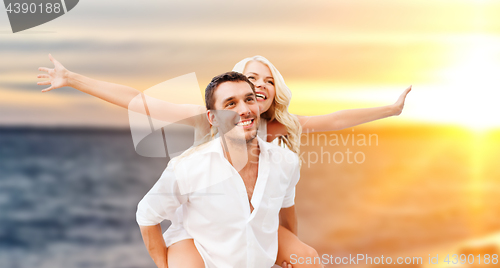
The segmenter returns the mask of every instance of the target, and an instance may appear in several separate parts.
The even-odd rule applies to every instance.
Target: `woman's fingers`
[[[401,95],[402,96],[406,96],[411,90],[412,86],[408,87]]]
[[[293,268],[291,264],[288,264],[285,262],[282,263],[282,268]]]
[[[408,93],[411,91],[412,87],[413,86],[411,86],[407,88],[401,95],[398,100],[400,102],[404,102],[405,99]]]
[[[411,91],[412,87],[413,86],[411,86],[407,88],[404,93],[405,96]]]
[[[37,70],[42,71],[49,72],[50,69],[46,67],[39,67],[39,69]]]
[[[53,89],[52,85],[51,87],[47,88],[42,90],[41,92],[47,92]]]
[[[60,65],[63,66],[50,54],[49,54],[49,58],[52,63],[53,63],[56,68],[58,68],[56,67]]]
[[[64,67],[50,54],[48,55],[50,60],[54,65],[54,68],[40,67],[37,69],[40,71],[45,72],[47,73],[37,75],[37,78],[45,78],[50,80],[39,82],[38,81],[37,85],[51,85],[51,86],[47,88],[42,90],[41,92],[47,92],[52,90],[53,89],[58,88],[64,85],[64,82],[62,85],[59,80],[61,79],[61,73],[65,71]]]
[[[408,87],[406,91],[406,95],[407,94],[411,91],[412,87],[412,85]]]
[[[37,82],[37,85],[48,85],[52,83],[49,81],[43,81],[41,82]]]
[[[410,85],[399,97],[397,101],[392,106],[396,108],[393,115],[399,115],[401,114],[404,107],[405,100],[407,95],[411,90],[412,89],[412,85]]]

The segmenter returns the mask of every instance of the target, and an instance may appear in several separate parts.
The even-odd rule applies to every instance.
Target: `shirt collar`
[[[216,153],[220,155],[220,156],[224,158],[224,154],[222,148],[221,137],[219,136],[213,140],[209,142],[208,141],[207,147],[206,149],[199,152],[200,153]],[[258,136],[256,136],[257,142],[258,140],[259,149],[267,154],[270,149],[271,149],[271,145],[265,141],[263,140]]]

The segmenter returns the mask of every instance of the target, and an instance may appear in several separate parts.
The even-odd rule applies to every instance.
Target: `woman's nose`
[[[265,83],[263,81],[259,80],[258,79],[255,83],[256,88],[257,87],[261,87],[265,85]]]

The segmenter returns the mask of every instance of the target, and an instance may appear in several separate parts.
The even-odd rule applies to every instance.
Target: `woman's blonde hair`
[[[289,149],[298,154],[300,151],[300,139],[302,128],[297,117],[288,112],[288,108],[292,95],[291,91],[286,85],[282,76],[275,66],[267,59],[261,56],[255,56],[244,59],[236,64],[233,69],[233,71],[243,73],[246,66],[250,61],[257,61],[266,65],[270,70],[274,80],[276,94],[270,107],[267,111],[261,114],[261,118],[267,119],[269,121],[276,119],[277,121],[285,126],[287,130],[287,135],[279,137],[280,141],[285,143]]]

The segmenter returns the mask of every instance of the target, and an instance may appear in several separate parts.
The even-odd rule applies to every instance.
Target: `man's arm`
[[[160,178],[152,188],[139,203],[136,214],[136,220],[140,228],[143,239],[147,249],[152,259],[159,268],[167,267],[167,248],[163,239],[160,223],[164,220],[175,218],[175,211],[179,206],[187,201],[187,196],[180,195],[174,172],[170,162]]]
[[[300,178],[300,161],[298,156],[294,153],[290,152],[294,156],[295,160],[289,167],[293,169],[289,176],[289,184],[283,202],[282,207],[279,214],[280,220],[280,225],[291,231],[293,234],[297,235],[297,219],[294,200],[295,198],[295,188]]]
[[[293,234],[297,235],[297,219],[296,212],[294,204],[293,206],[281,209],[279,214],[280,218],[280,225],[291,231]]]
[[[167,259],[167,248],[164,241],[162,236],[162,232],[160,224],[152,226],[140,226],[141,233],[143,240],[150,255],[153,260],[158,268],[168,268]]]

